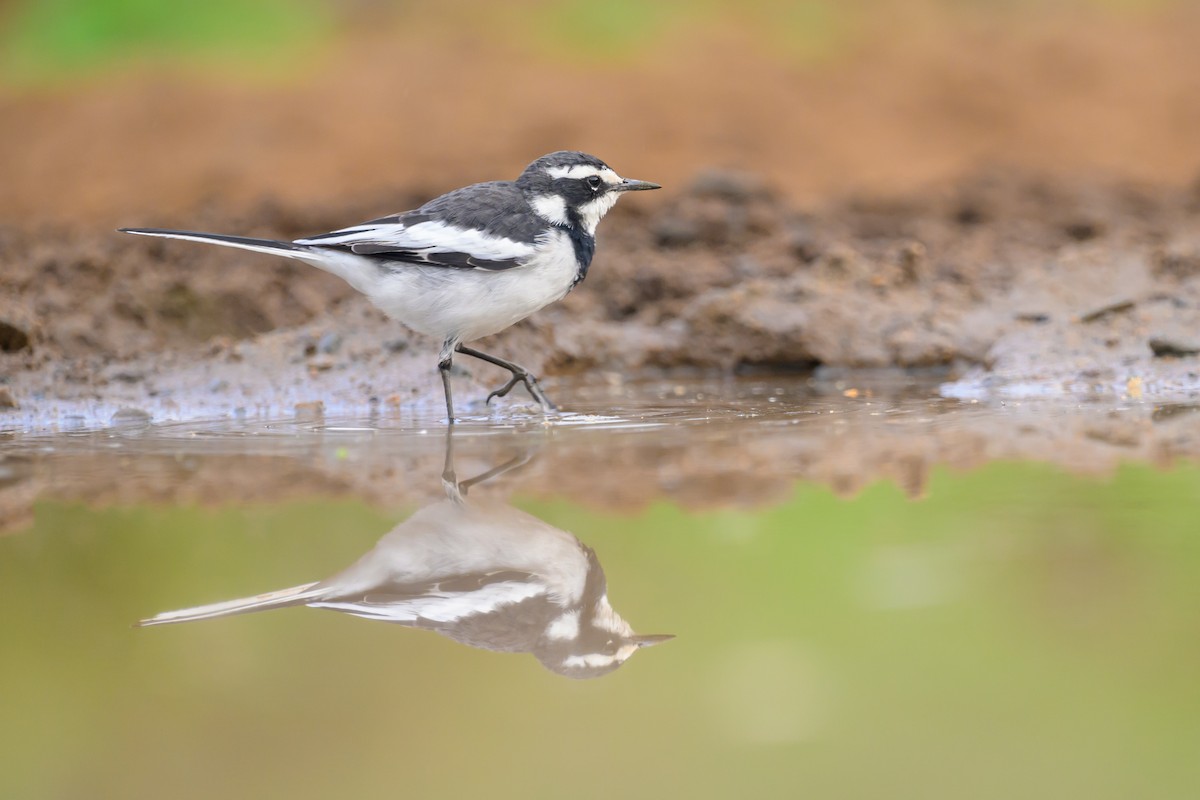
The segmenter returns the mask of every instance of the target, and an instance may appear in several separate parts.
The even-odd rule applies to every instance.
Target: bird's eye
[[[597,175],[593,175],[586,178],[587,183],[591,189],[595,190],[599,189],[602,183],[601,178]]]

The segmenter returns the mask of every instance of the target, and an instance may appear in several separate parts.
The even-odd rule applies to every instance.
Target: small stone
[[[323,354],[332,354],[337,352],[341,347],[343,340],[342,336],[336,332],[331,331],[322,335],[318,341],[316,347],[317,351]]]
[[[383,347],[385,350],[391,353],[400,353],[406,351],[409,347],[409,341],[404,338],[397,338],[384,342]]]
[[[654,226],[653,232],[658,246],[666,248],[673,248],[684,247],[697,241],[700,237],[700,229],[696,221],[672,215],[660,218]]]
[[[1155,357],[1188,357],[1200,354],[1200,340],[1185,340],[1176,338],[1154,337],[1149,340],[1149,345]]]
[[[1105,232],[1104,224],[1098,221],[1082,219],[1070,222],[1065,225],[1063,230],[1066,235],[1073,240],[1081,242],[1090,240],[1100,236]]]
[[[13,353],[28,349],[31,345],[29,334],[24,329],[9,321],[0,320],[0,352]]]
[[[768,197],[770,193],[764,183],[752,174],[732,170],[710,169],[700,173],[691,184],[690,191],[695,195],[718,197],[731,202],[745,202],[752,199]]]
[[[1106,305],[1086,313],[1078,317],[1078,321],[1084,323],[1091,323],[1102,320],[1111,316],[1127,312],[1133,310],[1137,304],[1134,300],[1121,300]]]
[[[0,386],[0,410],[9,410],[19,408],[19,405],[9,387],[4,386]]]
[[[130,407],[124,407],[117,410],[110,419],[110,424],[115,427],[130,428],[149,426],[152,419],[151,414],[143,409]]]
[[[788,249],[797,259],[806,264],[814,262],[825,250],[826,244],[812,223],[806,220],[798,219],[790,222],[786,228],[785,235]]]
[[[312,419],[321,417],[324,413],[324,406],[323,401],[318,400],[316,401],[311,401],[296,403],[294,407],[294,412],[296,417],[304,419]]]
[[[1156,275],[1173,278],[1177,280],[1185,280],[1200,274],[1200,244],[1183,242],[1173,244],[1155,251],[1151,257],[1152,270]]]

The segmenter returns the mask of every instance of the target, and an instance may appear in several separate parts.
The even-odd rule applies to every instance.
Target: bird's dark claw
[[[498,389],[491,392],[485,400],[485,405],[490,405],[491,400],[495,397],[504,397],[519,383],[525,382],[528,389],[528,385],[523,376],[515,374],[505,385]]]
[[[526,376],[525,385],[530,394],[538,403],[544,413],[556,412],[557,408],[546,395],[537,381],[532,375]]]
[[[485,405],[490,405],[490,401],[495,397],[504,397],[518,384],[523,384],[531,396],[539,405],[545,413],[557,411],[556,406],[550,401],[533,375],[527,373],[523,374],[514,373],[511,379],[502,387],[490,393],[485,401]]]

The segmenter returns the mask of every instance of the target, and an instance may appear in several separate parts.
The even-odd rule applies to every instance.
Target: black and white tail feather
[[[283,241],[160,228],[123,228],[125,233],[216,244],[303,261],[342,278],[390,316],[415,331],[438,338],[442,343],[439,360],[449,422],[455,421],[449,372],[454,353],[470,355],[509,370],[512,379],[487,397],[504,396],[520,382],[546,412],[555,410],[531,372],[516,364],[468,347],[464,343],[498,332],[563,297],[586,276],[595,248],[595,228],[623,192],[659,188],[656,183],[622,178],[594,155],[562,150],[535,160],[516,181],[495,181],[468,186],[438,197],[415,210],[296,240]]]
[[[139,621],[136,626],[143,627],[216,618],[257,611],[307,604],[316,598],[321,591],[313,591],[318,582],[310,583],[254,596],[161,613],[153,617]]]

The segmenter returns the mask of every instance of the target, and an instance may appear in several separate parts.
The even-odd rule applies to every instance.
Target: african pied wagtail
[[[240,599],[159,614],[138,624],[148,626],[228,616],[267,609],[301,605],[331,609],[361,617],[433,631],[466,645],[495,651],[532,653],[547,669],[572,678],[595,678],[617,669],[638,649],[671,639],[672,635],[637,635],[609,604],[605,575],[593,551],[569,533],[503,503],[466,503],[469,486],[524,464],[528,459],[515,459],[480,476],[459,482],[454,473],[449,440],[443,482],[448,498],[421,509],[384,536],[372,550],[347,569],[326,580]]]
[[[221,244],[300,260],[341,277],[387,314],[413,330],[442,340],[438,366],[442,378],[449,422],[455,421],[449,372],[454,352],[472,356],[509,370],[512,379],[487,397],[504,396],[521,382],[545,412],[555,410],[533,375],[522,366],[465,346],[466,342],[501,331],[562,297],[585,278],[595,250],[595,233],[598,223],[624,192],[662,188],[655,183],[622,178],[597,157],[579,152],[559,150],[530,163],[517,180],[473,184],[438,197],[418,209],[290,242],[155,228],[124,228],[121,232]]]

